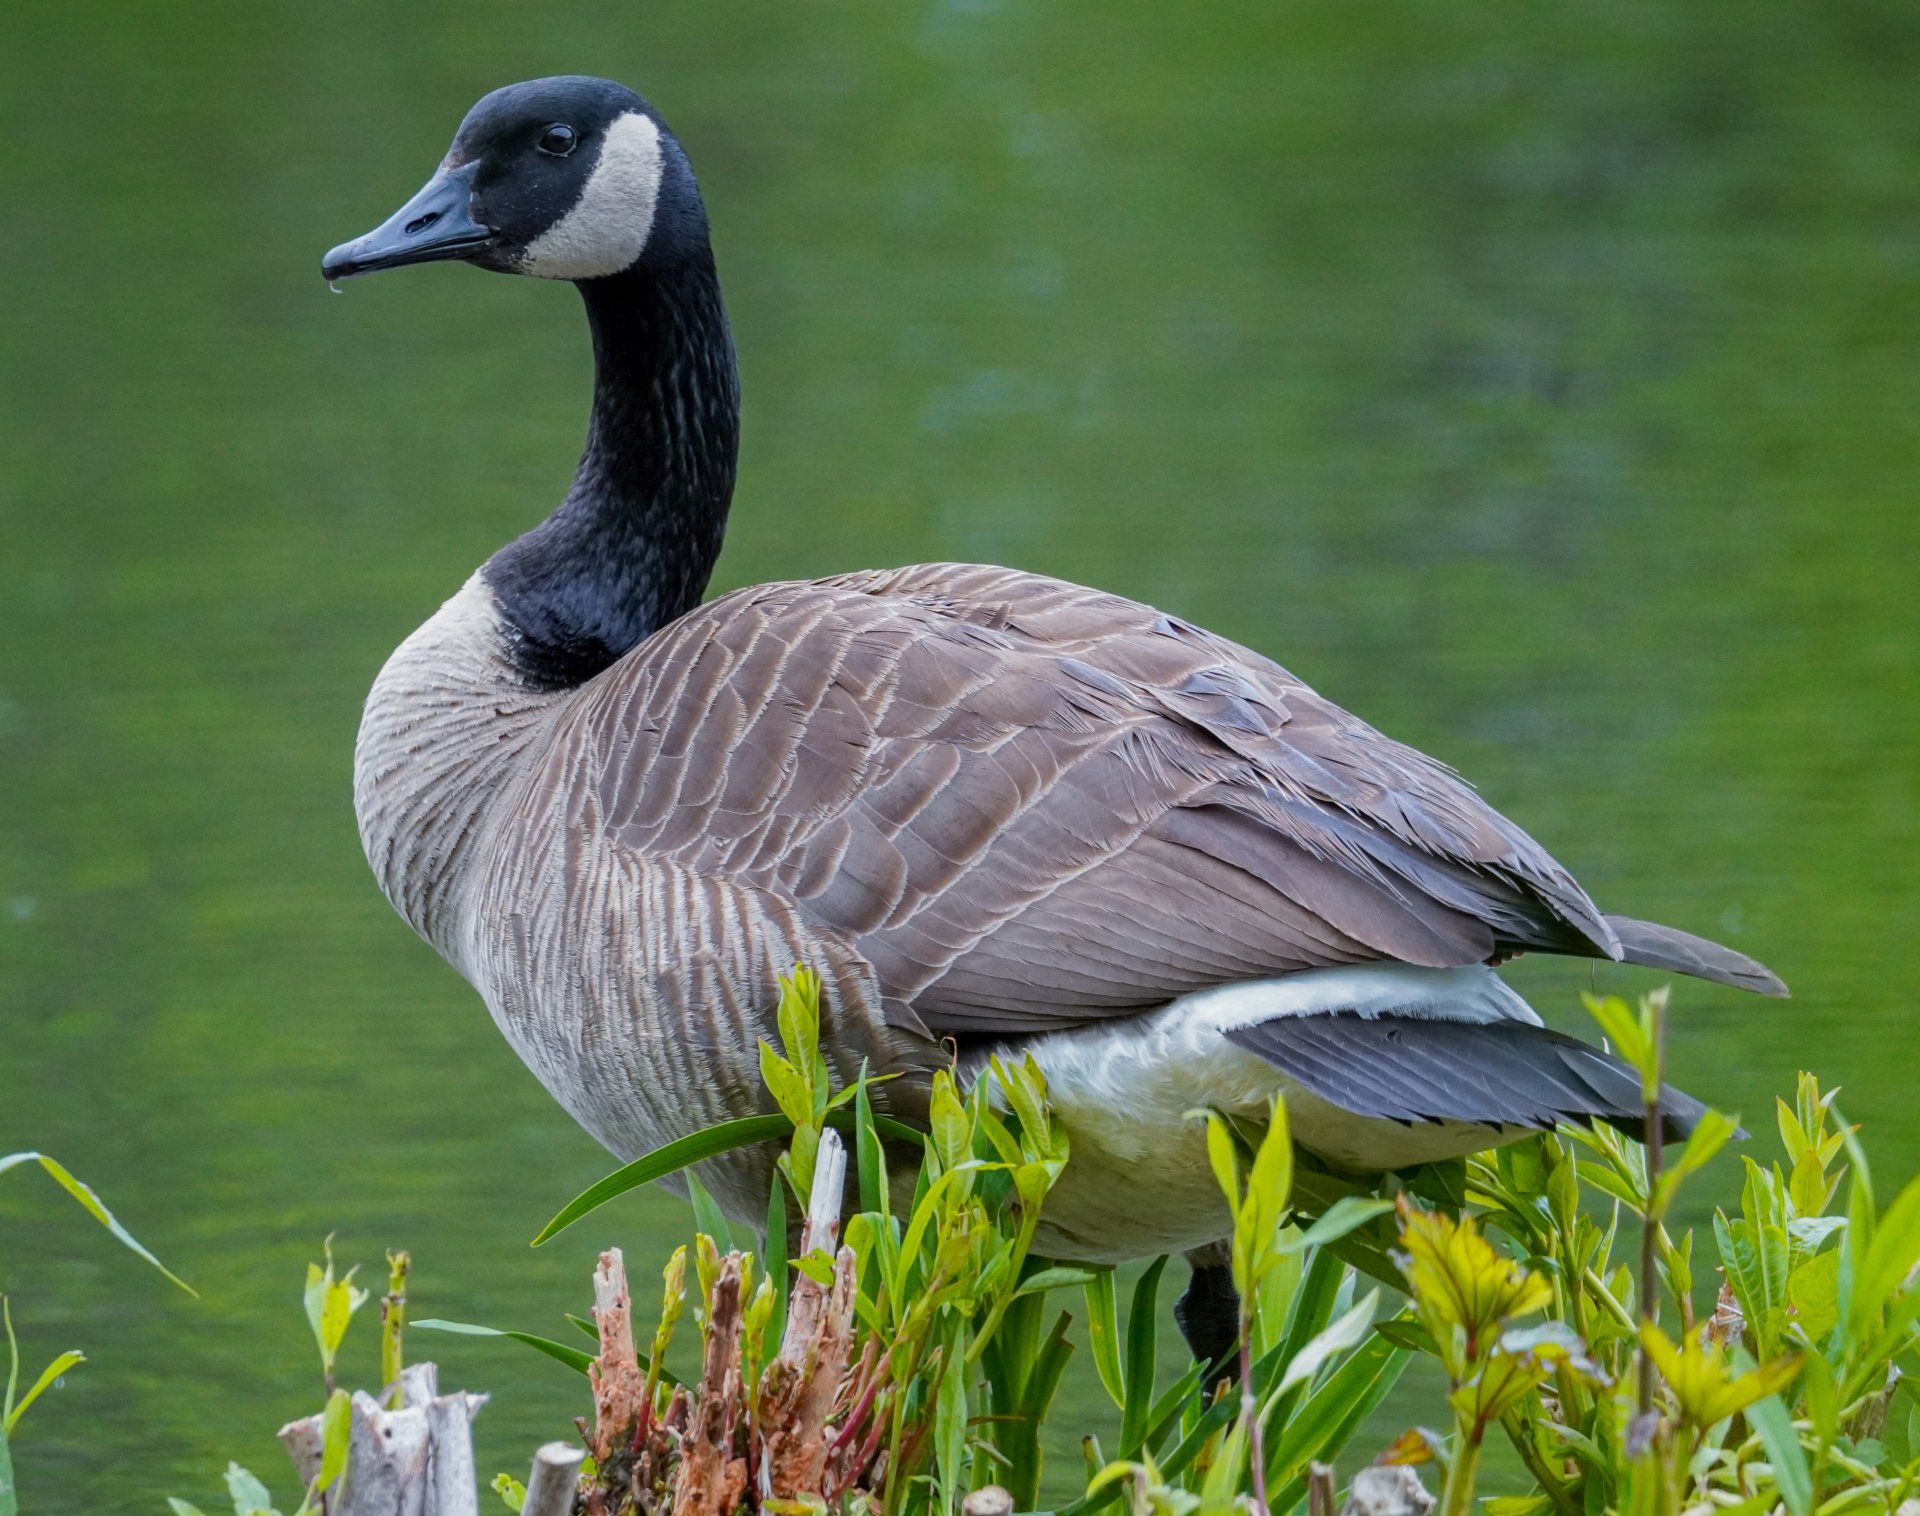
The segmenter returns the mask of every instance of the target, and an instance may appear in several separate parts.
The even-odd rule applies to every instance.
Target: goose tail
[[[1229,1042],[1257,1055],[1325,1101],[1353,1114],[1412,1126],[1447,1121],[1497,1129],[1544,1130],[1564,1123],[1589,1126],[1602,1121],[1644,1142],[1645,1109],[1639,1072],[1615,1055],[1548,1028],[1509,1021],[1481,1023],[1426,1017],[1339,1014],[1282,1017],[1223,1030]],[[1704,1105],[1678,1089],[1663,1085],[1661,1099],[1663,1137],[1670,1141],[1685,1140],[1704,1113]]]

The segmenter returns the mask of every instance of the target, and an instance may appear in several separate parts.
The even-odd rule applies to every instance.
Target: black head
[[[412,199],[378,228],[327,253],[322,276],[333,279],[416,263],[457,259],[493,270],[575,281],[614,275],[640,264],[667,264],[707,250],[707,218],[689,164],[676,139],[641,96],[612,81],[584,76],[557,76],[509,86],[486,95],[469,111],[437,173]]]

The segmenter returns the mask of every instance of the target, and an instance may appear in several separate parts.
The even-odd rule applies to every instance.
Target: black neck
[[[607,667],[644,638],[698,604],[719,553],[736,472],[739,401],[734,355],[712,257],[704,250],[662,272],[641,269],[581,283],[594,343],[595,391],[585,450],[566,500],[545,522],[493,555],[484,571],[507,622],[513,655],[532,682],[550,688],[578,685]]]

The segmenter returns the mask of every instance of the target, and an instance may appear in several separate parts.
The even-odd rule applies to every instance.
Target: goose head
[[[649,264],[667,264],[707,246],[707,218],[690,166],[676,139],[645,100],[617,82],[585,76],[555,76],[508,86],[486,95],[468,112],[438,169],[419,192],[374,230],[332,249],[322,261],[322,275],[330,280],[420,263],[455,259],[496,271],[578,282],[604,278]]]

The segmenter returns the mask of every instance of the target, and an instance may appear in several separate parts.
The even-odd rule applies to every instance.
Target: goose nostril
[[[404,229],[406,235],[411,236],[415,235],[431,226],[441,218],[442,213],[438,210],[428,213],[409,222]]]

